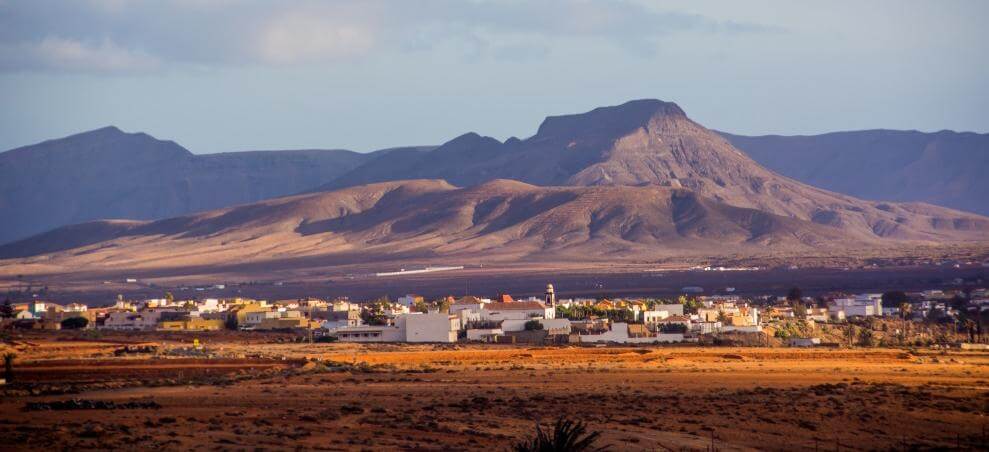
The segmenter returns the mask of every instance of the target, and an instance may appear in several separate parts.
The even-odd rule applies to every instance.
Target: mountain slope
[[[866,130],[851,132],[842,132],[811,136],[744,136],[721,133],[725,138],[765,167],[808,184],[866,199],[897,201],[921,201],[985,215],[989,214],[989,178],[984,177],[989,170],[989,134],[946,132],[926,133],[914,131]]]
[[[897,205],[864,201],[845,195],[809,186],[764,168],[716,133],[691,120],[677,104],[655,100],[638,100],[615,106],[598,108],[587,113],[548,117],[533,136],[524,140],[510,139],[503,143],[471,132],[426,152],[407,153],[394,160],[389,156],[371,160],[320,189],[328,189],[409,178],[443,178],[457,185],[471,185],[500,178],[513,179],[539,185],[593,186],[598,185],[651,185],[688,189],[702,196],[731,205],[829,225],[849,225],[848,234],[856,234],[854,238],[867,240],[873,235],[922,240],[934,239],[927,223],[913,219],[914,215],[937,216],[939,211],[932,206],[921,204]]]
[[[0,231],[0,243],[23,237],[63,225],[104,218],[156,219],[296,193],[328,181],[356,166],[371,156],[352,152],[331,150],[265,151],[194,155],[174,142],[158,140],[144,133],[125,133],[112,126],[92,131],[0,153],[0,218],[4,218]]]
[[[173,268],[210,268],[234,263],[305,267],[317,262],[356,263],[382,257],[409,259],[452,258],[482,258],[488,261],[647,261],[679,256],[776,255],[828,252],[859,253],[863,250],[936,243],[986,242],[989,237],[989,219],[940,208],[909,214],[917,238],[908,240],[880,234],[854,223],[823,224],[722,203],[685,189],[654,186],[539,187],[515,181],[497,180],[473,187],[458,188],[438,179],[381,183],[287,197],[156,221],[101,221],[66,227],[3,246],[0,250],[5,265],[30,266],[35,264],[70,272],[81,268],[87,271]],[[892,210],[907,212],[909,207],[890,205]]]

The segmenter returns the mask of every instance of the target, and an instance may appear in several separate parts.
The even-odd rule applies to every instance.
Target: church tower
[[[545,295],[546,305],[548,307],[556,307],[556,298],[554,288],[552,284],[547,284]]]

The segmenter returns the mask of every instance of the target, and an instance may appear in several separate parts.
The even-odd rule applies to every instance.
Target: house
[[[820,338],[792,338],[788,340],[788,345],[792,347],[812,347],[817,346],[821,344]]]
[[[85,312],[88,310],[88,306],[84,304],[78,303],[68,303],[64,308],[64,312]]]
[[[654,324],[658,322],[671,316],[671,312],[664,310],[660,310],[655,309],[651,310],[642,311],[642,321],[647,324]]]
[[[295,310],[283,310],[272,310],[248,312],[244,318],[244,322],[240,325],[242,329],[255,329],[267,320],[289,319],[289,323],[299,323],[298,319],[303,318],[301,311]],[[273,326],[278,324],[278,322],[268,322],[269,330]]]
[[[651,343],[680,342],[684,340],[684,334],[657,334],[649,333],[647,329],[642,325],[636,325],[630,330],[630,325],[626,323],[614,323],[609,331],[598,334],[578,335],[580,343]]]
[[[416,313],[399,315],[395,319],[395,324],[404,334],[404,342],[429,342],[452,343],[457,341],[458,333],[461,328],[460,320],[458,316],[444,313],[434,312],[432,313]]]
[[[471,310],[476,312],[480,311],[481,307],[487,302],[485,300],[472,296],[466,296],[457,300],[450,304],[449,309],[450,314],[453,314],[463,310]]]
[[[665,311],[671,316],[680,316],[684,315],[683,304],[677,303],[670,304],[654,304],[651,311]]]
[[[14,317],[17,320],[32,320],[40,318],[35,316],[30,310],[25,309],[17,312]]]
[[[500,328],[479,328],[475,329],[466,329],[466,339],[469,341],[494,342],[496,337],[504,335],[504,331]]]
[[[349,302],[349,300],[343,299],[335,299],[330,305],[333,311],[347,311],[352,310],[359,311],[360,307],[358,304]]]
[[[691,331],[700,334],[711,334],[719,332],[722,330],[723,326],[722,322],[718,321],[701,321],[699,322],[695,322],[691,324]]]
[[[116,312],[110,312],[105,319],[101,328],[112,330],[130,330],[135,331],[155,329],[161,316],[161,311],[143,311],[139,313],[124,311],[118,311]]]
[[[297,310],[280,310],[276,311],[270,311],[250,313],[246,316],[247,329],[260,330],[273,330],[318,327],[318,324],[303,316],[302,312]]]
[[[52,304],[42,301],[33,301],[28,304],[28,309],[34,316],[34,318],[40,318],[44,316],[48,309]]]
[[[321,327],[332,332],[339,328],[359,326],[362,322],[359,311],[346,310],[348,311],[325,311],[314,313],[315,320],[321,321]]]
[[[457,341],[461,326],[459,316],[443,313],[433,312],[431,313],[415,313],[403,314],[396,317],[394,325],[365,325],[340,327],[336,329],[336,336],[340,341],[349,342],[406,342],[421,343],[425,342],[452,343]]]
[[[402,333],[398,327],[389,325],[364,325],[360,326],[338,328],[335,335],[339,341],[346,342],[401,342],[403,338]]]
[[[252,313],[267,312],[271,309],[263,302],[245,302],[245,303],[232,306],[226,311],[226,318],[235,317],[236,319],[236,324],[239,328],[248,324],[247,316]],[[253,324],[261,323],[259,320]]]
[[[195,318],[184,320],[180,320],[162,321],[157,324],[157,329],[164,331],[212,331],[224,329],[225,325],[223,320],[211,320]]]
[[[586,320],[571,320],[571,329],[574,333],[583,335],[594,334],[599,334],[610,330],[610,321],[607,319],[590,319]]]
[[[829,312],[827,308],[809,307],[806,310],[806,317],[808,320],[812,320],[816,322],[827,322],[831,317]]]
[[[406,295],[398,298],[397,303],[411,310],[416,304],[424,303],[424,297],[419,295],[411,294]]]
[[[843,312],[844,317],[852,317],[859,316],[863,317],[876,316],[882,316],[881,294],[862,294],[851,298],[835,298],[829,305],[829,311],[834,317],[838,316],[838,312]]]
[[[499,302],[483,303],[479,312],[481,320],[493,321],[510,320],[525,320],[535,318],[543,318],[550,319],[555,318],[555,308],[545,306],[542,302],[534,301],[527,301],[523,302]]]
[[[508,319],[500,322],[501,328],[504,332],[509,332],[524,331],[526,323],[534,320],[539,322],[543,330],[550,335],[568,335],[572,332],[571,321],[568,319]]]
[[[216,312],[219,308],[219,300],[214,298],[207,298],[196,304],[197,310],[201,312]]]

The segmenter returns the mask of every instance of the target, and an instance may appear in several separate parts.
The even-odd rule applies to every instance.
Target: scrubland
[[[4,347],[16,353],[14,381],[5,388],[0,408],[0,447],[5,449],[72,448],[240,449],[417,450],[482,449],[503,450],[533,431],[535,421],[549,424],[561,415],[586,421],[592,430],[602,431],[601,443],[617,450],[716,449],[727,450],[859,449],[984,447],[989,406],[989,353],[920,349],[826,349],[686,347],[538,347],[479,345],[306,344],[278,335],[192,334],[139,335],[118,333],[98,338],[35,333],[10,339]],[[202,341],[201,351],[191,346],[194,339]]]

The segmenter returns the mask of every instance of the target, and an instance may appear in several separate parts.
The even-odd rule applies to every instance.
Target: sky
[[[576,113],[633,99],[654,98],[678,103],[691,118],[710,128],[742,134],[808,134],[874,128],[989,132],[989,2],[980,0],[910,1],[581,1],[361,0],[357,1],[165,0],[0,0],[0,149],[8,149],[110,125],[175,141],[196,153],[265,149],[338,148],[366,151],[396,146],[439,144],[470,130],[500,139],[531,136],[547,115]]]

